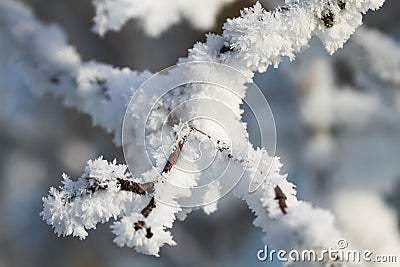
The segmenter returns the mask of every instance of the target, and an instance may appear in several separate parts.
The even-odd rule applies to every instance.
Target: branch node
[[[134,223],[134,227],[135,231],[137,231],[143,228],[144,224],[145,224],[144,221],[139,221]]]
[[[146,229],[146,235],[145,235],[148,239],[152,237],[153,235],[153,233],[151,231],[151,227],[150,227]]]
[[[334,25],[334,14],[331,12],[329,12],[329,13],[323,16],[322,19],[324,23],[324,25],[328,28],[332,28]]]

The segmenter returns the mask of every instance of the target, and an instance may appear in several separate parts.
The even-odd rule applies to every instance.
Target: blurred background
[[[255,80],[269,102],[276,120],[278,139],[277,150],[289,179],[296,184],[301,199],[312,201],[315,205],[329,209],[335,214],[338,225],[351,245],[360,249],[366,247],[377,252],[400,255],[399,213],[400,206],[400,84],[395,81],[397,73],[386,79],[374,72],[368,50],[360,42],[361,38],[350,42],[332,57],[327,54],[318,40],[313,40],[309,49],[298,56],[295,62],[283,62],[278,69],[270,69],[264,74],[257,74]],[[121,148],[114,145],[112,137],[97,127],[93,127],[90,117],[72,109],[64,108],[59,100],[47,95],[38,98],[25,86],[3,82],[4,72],[0,78],[0,266],[74,266],[78,267],[109,266],[280,266],[280,263],[266,263],[257,261],[256,252],[264,247],[262,230],[252,226],[253,216],[244,203],[230,196],[223,198],[216,213],[207,216],[201,211],[194,212],[183,222],[176,222],[172,231],[178,246],[162,248],[160,258],[142,255],[128,248],[118,248],[112,241],[113,237],[108,224],[99,226],[84,242],[72,237],[58,238],[39,216],[42,206],[41,197],[46,195],[50,186],[59,186],[62,172],[79,178],[87,161],[102,155],[109,160],[116,158],[118,162],[124,162]],[[155,72],[174,64],[198,41],[205,41],[205,32],[221,33],[226,18],[237,17],[241,8],[253,5],[255,1],[248,0],[227,2],[218,13],[215,25],[207,30],[200,31],[184,20],[156,37],[148,37],[136,20],[131,20],[118,32],[108,32],[103,39],[91,31],[95,11],[89,0],[26,0],[38,18],[47,23],[58,23],[65,31],[71,44],[75,46],[83,60],[95,60],[140,71],[146,69]],[[387,0],[383,8],[365,15],[365,25],[382,33],[397,46],[397,53],[387,60],[395,60],[400,71],[400,30],[399,25],[400,1]],[[262,5],[268,10],[283,1],[262,0]],[[382,56],[375,52],[375,56],[385,62],[387,55],[382,48]],[[249,131],[252,138],[253,122],[249,120]]]

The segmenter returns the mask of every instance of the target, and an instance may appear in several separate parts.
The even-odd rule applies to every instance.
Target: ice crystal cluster
[[[131,115],[134,123],[126,126],[128,131],[141,137],[144,128],[154,166],[150,169],[143,169],[144,146],[132,140],[130,152],[135,159],[135,167],[128,170],[126,165],[118,165],[100,158],[89,162],[83,175],[75,181],[64,175],[61,187],[50,189],[49,195],[43,198],[42,218],[52,226],[58,235],[73,235],[83,239],[88,235],[87,230],[96,228],[97,223],[104,223],[113,218],[112,230],[117,245],[132,247],[139,252],[158,256],[162,245],[176,245],[169,230],[176,219],[183,219],[195,208],[182,206],[183,200],[189,198],[210,199],[220,195],[223,185],[217,183],[200,193],[193,193],[191,188],[205,181],[220,171],[227,162],[231,164],[226,173],[227,177],[243,173],[239,182],[233,189],[234,195],[244,200],[255,215],[254,225],[266,232],[268,245],[278,249],[319,249],[332,246],[341,235],[335,227],[332,214],[296,198],[295,186],[286,180],[286,175],[281,173],[281,164],[278,158],[264,148],[254,148],[249,141],[246,126],[241,120],[242,110],[240,105],[246,94],[246,87],[243,80],[233,80],[229,76],[223,78],[236,89],[236,97],[214,91],[208,86],[192,86],[181,90],[179,94],[168,94],[159,104],[149,120],[150,125],[143,125],[141,107],[155,100],[155,95],[138,87],[152,74],[148,72],[140,73],[126,69],[120,69],[97,62],[83,62],[73,47],[67,44],[65,35],[59,27],[39,22],[25,6],[15,1],[1,0],[0,5],[0,19],[2,27],[11,28],[6,33],[14,46],[20,48],[15,50],[15,56],[24,60],[20,67],[20,74],[28,85],[35,91],[41,93],[47,92],[63,99],[64,103],[92,116],[94,123],[113,133],[116,144],[120,145],[123,116],[133,93],[141,94],[141,99]],[[295,59],[295,55],[306,49],[312,36],[317,36],[330,54],[341,48],[351,35],[362,22],[362,13],[380,8],[385,0],[287,0],[283,6],[271,11],[265,11],[259,3],[242,11],[240,17],[228,20],[224,25],[222,35],[208,34],[206,43],[197,43],[189,52],[188,57],[179,59],[179,63],[205,61],[222,63],[235,68],[251,79],[255,72],[265,72],[269,66],[277,67],[284,58]],[[157,8],[168,7],[175,16],[154,19],[158,11],[147,12],[148,6],[157,7],[152,1],[139,4],[134,1],[99,1],[93,1],[96,7],[95,30],[103,35],[108,29],[118,30],[128,18],[140,18],[149,34],[156,35],[175,22],[179,14],[192,17],[184,1],[166,1]],[[166,116],[182,101],[203,97],[225,102],[232,112],[232,116],[220,116],[223,125],[239,125],[230,134],[235,142],[231,145],[221,129],[210,123],[187,124],[185,118],[202,116],[205,111],[213,108],[195,104],[182,106],[167,123],[167,133],[162,142],[160,138]],[[205,144],[203,152],[207,156],[216,158],[208,172],[185,173],[175,166],[184,164],[182,159],[194,157],[199,143]],[[228,1],[212,1],[208,16],[194,24],[208,26],[219,6]],[[175,191],[168,187],[166,181],[187,186],[187,190]],[[204,205],[204,211],[208,214],[217,210],[217,202]],[[261,183],[255,192],[249,192],[249,184],[255,179]],[[211,71],[205,68],[199,75],[209,76]],[[322,91],[322,97],[330,92]],[[200,168],[195,163],[191,168]],[[304,115],[309,116],[306,109]]]

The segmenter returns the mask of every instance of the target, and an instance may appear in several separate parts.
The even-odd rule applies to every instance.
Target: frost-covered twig
[[[352,49],[350,55],[349,55],[356,70],[363,69],[369,73],[373,73],[379,79],[396,87],[400,87],[400,76],[398,75],[400,72],[400,44],[394,39],[377,30],[370,29],[366,27],[362,27],[357,32],[352,39],[351,45]]]
[[[334,53],[337,49],[341,48],[355,30],[362,22],[362,14],[371,9],[377,9],[383,4],[385,0],[370,0],[330,1],[308,0],[299,1],[287,0],[287,5],[267,13],[258,3],[252,8],[244,9],[241,13],[241,17],[227,21],[224,26],[224,31],[222,36],[209,35],[206,44],[196,44],[189,54],[189,60],[211,60],[226,63],[248,73],[252,71],[264,72],[269,65],[277,66],[281,61],[283,57],[287,57],[293,61],[295,54],[300,52],[306,48],[312,35],[318,36],[329,53]],[[331,16],[331,25],[327,28],[325,20],[327,13]],[[221,54],[219,49],[224,49],[224,45],[232,50]]]
[[[77,181],[72,181],[67,175],[63,174],[63,185],[58,189],[52,187],[48,196],[43,198],[44,208],[41,214],[46,221],[54,227],[55,232],[59,235],[72,235],[80,237],[82,239],[87,236],[86,230],[94,228],[98,222],[106,222],[111,218],[117,218],[126,212],[132,212],[132,210],[139,210],[149,201],[149,197],[138,188],[141,188],[137,182],[131,178],[125,165],[116,165],[115,161],[110,163],[100,158],[93,161],[89,161],[84,173]],[[125,184],[130,182],[132,187]]]
[[[158,134],[167,113],[182,99],[197,97],[215,98],[222,102],[227,102],[234,112],[234,117],[222,118],[228,126],[240,122],[242,112],[240,105],[246,93],[241,81],[230,81],[235,84],[239,98],[230,98],[226,95],[213,92],[206,86],[184,91],[183,96],[171,95],[160,109],[151,124],[152,130],[147,137],[152,140],[153,154],[156,164],[155,169],[142,173],[140,184],[154,182],[154,197],[127,192],[128,196],[121,198],[117,196],[115,201],[123,201],[121,205],[131,209],[109,209],[102,204],[95,206],[105,208],[83,214],[83,210],[94,208],[89,202],[101,201],[101,197],[123,192],[115,185],[108,185],[112,189],[87,195],[78,194],[74,201],[65,206],[59,200],[68,192],[75,192],[75,184],[68,181],[61,191],[53,189],[45,200],[44,218],[55,227],[58,234],[73,234],[82,237],[86,235],[85,229],[94,228],[97,222],[106,222],[110,217],[121,218],[112,227],[116,237],[115,242],[119,245],[126,245],[146,254],[158,255],[159,249],[164,244],[174,244],[171,235],[165,229],[171,227],[176,215],[182,218],[191,210],[181,207],[180,200],[193,196],[190,188],[206,178],[204,173],[190,174],[184,173],[177,168],[168,167],[168,172],[162,172],[168,164],[164,158],[163,147]],[[234,67],[251,77],[256,71],[263,72],[271,65],[277,66],[285,56],[292,59],[306,47],[312,35],[317,35],[330,53],[341,47],[361,22],[362,14],[369,9],[378,9],[384,0],[360,0],[332,1],[305,0],[301,1],[286,1],[287,5],[268,13],[258,4],[243,11],[240,17],[226,22],[222,36],[208,35],[207,42],[197,44],[181,62],[202,60],[224,63]],[[42,85],[57,84],[51,88],[55,95],[59,95],[83,111],[93,115],[95,121],[117,134],[122,123],[122,115],[129,98],[128,86],[136,87],[145,75],[132,74],[129,70],[118,70],[94,63],[82,67],[80,61],[61,37],[54,43],[43,52],[43,42],[48,36],[49,28],[36,21],[24,7],[13,2],[3,1],[0,18],[4,24],[11,28],[10,37],[23,52],[26,38],[34,40],[33,53],[27,53],[23,73],[33,87],[37,87],[39,77]],[[235,133],[239,143],[232,147],[231,158],[225,150],[218,154],[210,173],[216,173],[226,161],[236,158],[241,160],[231,160],[232,167],[224,174],[232,176],[243,171],[243,177],[234,189],[235,195],[245,200],[257,217],[254,223],[268,233],[268,239],[271,245],[277,248],[293,249],[327,247],[335,242],[339,234],[334,226],[333,217],[330,213],[313,207],[307,203],[297,200],[293,186],[280,171],[281,165],[278,158],[270,156],[265,149],[253,149],[246,133]],[[100,168],[94,167],[88,176],[95,177],[91,172],[99,173],[100,177],[115,177],[114,165],[100,160]],[[208,124],[199,124],[197,128],[218,140],[224,140],[222,133]],[[182,127],[173,123],[168,126],[171,132],[168,140],[171,151],[178,151],[174,141]],[[178,119],[201,114],[199,106],[189,106],[177,114]],[[195,144],[208,137],[196,131],[197,134],[188,135],[185,145]],[[191,156],[191,150],[184,152],[178,143],[179,152],[172,152],[171,163],[176,163],[182,155]],[[189,185],[187,189],[178,193],[165,182]],[[261,186],[256,192],[250,193],[248,184],[256,177]],[[208,188],[202,196],[207,198],[209,194],[219,195],[218,183],[212,188]],[[101,104],[102,117],[98,118],[98,103],[110,105],[105,110]],[[138,121],[130,130],[134,132],[144,130]],[[75,57],[65,67],[65,52]],[[215,149],[215,143],[211,143],[204,152],[211,154]],[[65,83],[81,90],[63,90]],[[84,174],[76,186],[80,190],[86,186],[79,186],[88,174]],[[152,100],[152,96],[145,93],[144,101]],[[56,79],[48,75],[58,69]],[[105,95],[101,89],[104,84],[108,86]],[[168,200],[169,206],[156,199]],[[55,37],[61,34],[56,30]]]
[[[203,30],[209,29],[215,22],[216,16],[223,6],[236,0],[165,0],[161,1],[153,0],[142,1],[138,0],[93,0],[92,2],[97,14],[93,19],[94,23],[93,30],[103,37],[108,30],[119,31],[124,24],[130,19],[134,19],[138,20],[146,34],[153,37],[159,36],[159,35],[184,19],[189,21],[195,28]]]
[[[393,211],[388,210],[381,194],[391,188],[397,179],[397,170],[393,173],[390,169],[390,156],[384,157],[378,151],[377,155],[371,156],[369,151],[377,151],[383,147],[395,146],[393,140],[380,137],[380,145],[368,147],[372,140],[369,136],[374,130],[381,129],[383,124],[392,127],[393,121],[398,121],[398,112],[393,107],[393,103],[387,99],[385,90],[381,87],[377,87],[379,78],[371,77],[377,83],[366,88],[359,84],[358,79],[352,79],[348,85],[335,75],[343,74],[342,70],[334,69],[335,59],[351,64],[350,70],[356,73],[371,72],[370,67],[373,63],[368,56],[364,58],[360,56],[365,53],[357,43],[353,43],[354,37],[344,52],[339,57],[331,58],[312,51],[300,60],[291,65],[287,65],[288,74],[292,77],[295,84],[301,85],[303,90],[301,100],[302,122],[307,130],[304,149],[302,149],[305,161],[304,176],[308,178],[302,184],[303,189],[313,202],[317,202],[333,211],[338,222],[337,225],[349,243],[351,248],[361,250],[369,248],[375,251],[398,251],[398,231],[389,225],[393,222]],[[364,219],[374,213],[383,215],[376,216],[375,226],[388,223],[386,227],[380,228],[379,233],[384,239],[390,236],[388,240],[392,245],[392,250],[382,243],[377,244],[374,240],[374,230],[370,235],[360,234],[370,231],[365,229],[361,230],[357,228]],[[365,169],[363,174],[356,162],[368,158],[367,162],[373,162],[373,166]],[[365,205],[372,207],[366,210],[359,208]],[[383,155],[390,155],[389,151],[385,148]],[[371,172],[370,179],[365,173]],[[365,228],[372,227],[366,223]],[[380,53],[377,49],[374,53]]]
[[[156,200],[147,194],[140,194],[122,190],[120,179],[129,182],[130,176],[126,171],[126,165],[117,165],[99,159],[93,162],[89,161],[85,174],[76,182],[72,182],[64,175],[64,186],[57,190],[51,187],[50,195],[44,198],[44,209],[42,215],[48,223],[54,225],[56,233],[66,235],[72,234],[84,239],[88,233],[84,230],[94,228],[98,222],[104,223],[111,218],[117,220],[112,227],[114,232],[117,236],[115,242],[120,245],[134,246],[137,251],[147,254],[158,255],[159,248],[165,244],[174,245],[169,232],[164,229],[171,227],[174,219],[174,213],[178,212],[181,208],[170,206]],[[317,247],[316,244],[325,245],[335,241],[339,236],[333,225],[333,216],[328,212],[312,208],[309,204],[296,200],[293,185],[287,182],[284,176],[278,173],[281,165],[277,162],[273,165],[273,169],[269,170],[271,161],[279,161],[267,155],[265,150],[256,150],[246,163],[240,159],[243,155],[232,156],[229,148],[222,150],[218,146],[215,150],[221,152],[216,160],[221,161],[231,160],[235,167],[229,169],[227,176],[231,176],[241,169],[245,170],[243,178],[233,191],[237,196],[246,200],[249,206],[257,215],[256,225],[262,228],[270,233],[269,243],[282,248],[298,248]],[[248,184],[253,176],[263,176],[263,172],[269,172],[268,179],[259,190],[252,194],[248,192]],[[197,142],[211,138],[202,132],[189,130],[185,136],[186,142]],[[154,182],[154,195],[171,194],[164,184],[164,180],[160,179]],[[181,177],[185,174],[172,168],[165,175],[165,181],[169,181]],[[289,229],[301,237],[299,241],[293,240],[291,236],[283,235]],[[318,230],[322,234],[311,238],[308,233]],[[261,156],[262,165],[258,167],[258,161]],[[216,166],[223,165],[217,162]],[[294,231],[300,228],[301,232]]]
[[[331,192],[334,185],[333,177],[337,172],[338,168],[336,160],[340,154],[341,142],[341,138],[345,137],[347,132],[352,132],[362,129],[372,121],[376,120],[379,115],[379,111],[383,109],[383,104],[377,95],[367,92],[358,90],[348,85],[338,85],[335,79],[334,61],[326,56],[319,56],[311,61],[306,61],[295,67],[298,71],[294,72],[292,68],[288,68],[288,75],[292,76],[293,81],[301,86],[302,91],[301,98],[301,117],[303,126],[307,133],[307,139],[304,143],[304,149],[302,150],[306,167],[307,186],[304,186],[313,192],[313,199],[325,200],[327,192]]]
[[[206,44],[198,44],[191,50],[187,59],[182,59],[181,62],[196,60],[209,60],[225,63],[234,66],[252,76],[253,71],[265,71],[270,64],[277,65],[285,55],[293,59],[295,53],[301,51],[305,46],[313,33],[319,35],[330,52],[332,52],[342,45],[359,23],[360,13],[367,11],[366,2],[348,2],[344,10],[340,7],[331,11],[335,13],[332,20],[333,25],[327,27],[325,17],[319,13],[326,9],[325,5],[305,1],[298,4],[292,4],[285,8],[272,12],[266,12],[258,5],[243,12],[242,17],[227,22],[222,36],[209,35]],[[256,163],[260,160],[261,165],[254,164],[249,168],[244,168],[242,164],[247,162],[233,161],[234,166],[233,170],[244,170],[245,174],[234,190],[235,194],[246,201],[257,217],[255,224],[269,233],[269,241],[273,246],[283,248],[315,248],[326,247],[334,242],[339,235],[333,224],[333,217],[327,212],[313,208],[308,204],[295,199],[293,187],[280,173],[280,165],[277,158],[270,157],[265,150],[253,150],[244,135],[244,147],[238,153],[250,153],[250,163]],[[143,251],[140,245],[146,239],[135,237],[131,225],[137,225],[142,221],[153,229],[156,219],[163,222],[162,227],[171,227],[176,215],[183,210],[179,206],[179,196],[171,193],[159,177],[159,173],[149,172],[144,174],[144,180],[155,182],[154,193],[156,197],[166,196],[170,201],[176,203],[178,207],[172,207],[156,201],[151,213],[147,218],[137,212],[123,218],[113,226],[113,232],[117,234],[116,242],[120,245],[135,246],[137,250],[147,253],[158,251],[157,247],[149,246],[151,250]],[[196,184],[201,174],[196,177],[186,175],[176,169],[168,167],[168,172],[163,175],[165,180],[177,182],[188,181],[189,184]],[[248,184],[255,175],[262,175],[268,173],[267,179],[258,190],[252,194],[248,192]],[[182,152],[183,142],[175,148],[171,162],[175,163]],[[196,96],[207,96],[207,91],[187,91],[188,98]],[[233,110],[237,110],[240,119],[240,101],[231,103]],[[163,158],[162,151],[156,149],[153,156],[157,159]],[[158,162],[156,169],[162,170],[167,164]],[[203,125],[201,132],[213,131],[213,129]],[[225,153],[220,153],[217,159],[222,160],[220,165],[228,158],[220,158]],[[196,114],[196,107],[190,107],[192,116]],[[350,24],[354,27],[347,27],[351,19],[357,23]],[[191,196],[190,190],[183,197]],[[311,235],[318,230],[320,235]],[[333,37],[340,32],[340,38]],[[158,129],[157,122],[152,128]],[[197,138],[206,137],[201,133]],[[150,239],[159,237],[153,234]],[[177,114],[183,118],[185,114]],[[342,21],[339,11],[343,14]],[[352,13],[355,18],[349,18]],[[158,144],[153,147],[163,147]],[[282,234],[289,232],[293,235]],[[285,35],[278,34],[285,31]],[[227,46],[231,49],[222,49]],[[321,224],[326,227],[321,229]],[[288,240],[281,237],[287,236]]]
[[[125,68],[120,69],[96,62],[83,63],[73,47],[67,44],[65,35],[61,29],[55,25],[46,25],[36,19],[30,10],[20,3],[8,0],[3,0],[0,4],[0,22],[9,40],[14,43],[12,47],[17,55],[16,61],[20,60],[20,74],[32,90],[42,94],[47,92],[63,99],[64,103],[90,115],[95,125],[99,125],[113,133],[115,142],[120,145],[120,132],[124,112],[133,90],[152,74],[148,72],[138,73]],[[191,51],[187,59],[181,59],[181,62],[197,60],[208,60],[229,64],[250,75],[255,71],[264,72],[271,63],[276,67],[284,56],[294,59],[295,54],[305,48],[312,34],[319,36],[330,53],[340,48],[354,30],[361,22],[360,14],[370,9],[376,9],[383,4],[384,0],[348,0],[343,11],[338,4],[310,0],[306,1],[286,1],[288,6],[267,13],[258,3],[254,8],[243,10],[242,17],[226,22],[222,36],[208,35],[207,44],[197,43]],[[335,13],[334,27],[327,28],[324,24],[322,14],[327,11]]]
[[[369,250],[374,252],[374,254],[389,255],[393,256],[397,259],[400,252],[400,233],[398,227],[398,213],[386,204],[382,196],[373,191],[367,191],[355,189],[350,192],[345,189],[337,191],[332,202],[334,211],[338,222],[342,227],[344,233],[349,233],[347,240],[350,245],[350,249],[365,250]],[[378,267],[386,264],[372,261],[367,265],[373,267]],[[393,265],[388,262],[388,266]],[[367,231],[368,235],[365,234]]]
[[[119,69],[106,64],[95,62],[83,62],[73,46],[68,45],[64,31],[54,24],[47,25],[37,20],[29,9],[24,5],[16,1],[2,0],[0,4],[0,27],[3,33],[3,38],[11,42],[8,51],[0,51],[0,53],[15,54],[13,63],[18,66],[16,75],[20,76],[33,92],[40,94],[48,93],[62,100],[66,106],[73,107],[91,116],[94,125],[98,125],[114,135],[114,140],[117,144],[121,144],[121,126],[126,107],[132,94],[132,90],[136,88],[152,74],[146,71],[139,73],[126,68]]]
[[[116,165],[115,162],[110,163],[100,158],[93,161],[89,161],[84,174],[75,182],[71,180],[65,175],[63,175],[63,186],[58,189],[51,188],[48,196],[43,198],[44,208],[41,214],[48,224],[53,225],[55,233],[62,235],[72,235],[84,239],[88,234],[86,230],[96,228],[97,223],[103,223],[107,222],[112,218],[116,220],[123,216],[136,216],[136,222],[130,226],[132,230],[131,237],[135,239],[137,243],[135,245],[137,250],[143,253],[157,255],[159,248],[165,244],[173,245],[175,244],[170,233],[165,231],[158,220],[154,223],[150,223],[148,217],[154,205],[154,198],[144,191],[140,184],[132,178],[127,169],[127,165]]]

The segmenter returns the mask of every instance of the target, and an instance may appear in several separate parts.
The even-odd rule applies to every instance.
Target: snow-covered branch
[[[114,226],[114,231],[118,236],[115,241],[120,244],[122,238],[119,233],[121,225],[129,218],[135,217],[135,222],[130,226],[131,232],[128,242],[136,241],[135,246],[136,250],[143,253],[157,255],[160,247],[165,244],[174,245],[171,234],[165,231],[159,219],[149,215],[154,205],[154,200],[137,181],[133,179],[127,170],[127,165],[118,165],[114,162],[108,162],[100,158],[93,161],[89,161],[84,173],[77,181],[72,181],[67,175],[63,175],[63,184],[59,189],[51,188],[48,196],[43,198],[44,208],[41,214],[46,222],[53,226],[55,233],[59,236],[73,235],[83,239],[88,235],[87,230],[96,228],[97,223],[105,223],[112,219],[116,220],[122,217],[121,221]]]
[[[58,190],[51,187],[49,196],[44,198],[44,210],[41,214],[49,224],[53,225],[58,235],[74,235],[84,239],[87,235],[86,229],[95,228],[97,223],[103,223],[112,218],[116,221],[112,227],[113,231],[117,236],[114,241],[119,245],[134,247],[139,252],[147,254],[158,255],[159,248],[165,244],[174,245],[171,235],[164,229],[172,227],[172,223],[175,219],[175,214],[183,210],[178,206],[174,207],[157,200],[144,190],[125,190],[124,183],[134,184],[141,189],[141,185],[126,172],[126,166],[108,162],[100,158],[94,161],[89,161],[85,172],[76,182],[72,182],[68,177],[64,175],[63,186]],[[215,166],[224,166],[223,161],[230,161],[234,166],[229,168],[225,176],[235,176],[241,168],[244,172],[243,178],[234,190],[235,195],[245,200],[256,215],[255,225],[269,233],[268,242],[275,247],[284,248],[293,248],[324,247],[334,243],[339,236],[333,225],[333,216],[328,212],[314,208],[305,202],[299,201],[294,196],[295,192],[292,184],[287,182],[284,175],[278,174],[281,166],[278,159],[269,156],[265,150],[254,150],[247,161],[243,160],[244,155],[233,156],[231,149],[225,146],[221,150],[221,142],[191,126],[184,125],[185,131],[184,135],[178,138],[177,144],[188,145],[192,142],[200,142],[205,140],[211,140],[219,153]],[[153,171],[146,174],[147,179],[157,177],[151,190],[154,196],[161,197],[162,194],[174,200],[179,199],[165,182],[170,182],[184,179],[185,172],[174,169],[172,162],[168,161],[162,168],[163,178],[158,177]],[[257,176],[262,177],[264,173],[269,173],[266,182],[254,193],[248,193],[248,185],[251,179]],[[286,234],[289,229],[300,240],[294,240],[291,235]],[[310,232],[314,234],[317,230],[321,234],[309,236]],[[176,152],[180,145],[171,151]],[[173,152],[170,155],[178,155]]]
[[[368,73],[372,73],[379,79],[396,87],[400,87],[400,78],[398,74],[400,71],[400,45],[397,41],[381,32],[366,27],[362,27],[357,32],[352,39],[353,55],[352,57],[354,64],[358,64],[356,69],[364,68]]]
[[[375,0],[365,1],[361,0],[347,1],[331,1],[305,0],[303,1],[286,1],[287,5],[270,12],[265,11],[258,2],[254,7],[244,9],[241,13],[241,17],[228,20],[224,25],[224,31],[222,36],[209,35],[206,44],[197,43],[189,54],[189,60],[210,60],[225,63],[251,75],[251,72],[265,72],[270,65],[277,67],[284,57],[294,60],[295,55],[306,48],[311,37],[315,35],[320,39],[329,53],[333,54],[337,49],[341,48],[355,30],[362,22],[362,13],[379,8],[385,0]],[[328,27],[326,23],[326,13],[332,18]],[[221,53],[221,49],[228,52]]]
[[[93,19],[94,22],[93,31],[103,36],[110,30],[119,31],[126,22],[131,19],[136,19],[140,24],[146,34],[153,37],[156,37],[183,20],[189,21],[193,27],[201,30],[205,30],[210,28],[214,25],[216,17],[218,13],[224,5],[231,3],[236,0],[165,0],[161,1],[151,0],[144,1],[134,0],[93,0],[92,2],[97,14]]]
[[[206,44],[197,44],[189,53],[189,57],[179,62],[206,60],[224,63],[233,66],[251,76],[256,71],[265,71],[269,65],[277,66],[284,56],[294,59],[294,54],[303,50],[314,33],[319,36],[330,53],[341,47],[361,21],[360,13],[379,6],[375,0],[370,7],[363,1],[356,2],[348,1],[345,6],[329,9],[331,21],[327,26],[326,15],[327,6],[318,2],[304,1],[300,3],[289,3],[287,7],[270,12],[265,12],[259,4],[242,12],[241,17],[227,22],[222,36],[209,35]],[[290,249],[319,248],[334,244],[339,235],[333,224],[333,218],[331,214],[296,199],[293,185],[287,182],[285,175],[280,174],[279,158],[271,157],[264,149],[254,150],[244,134],[241,138],[243,146],[233,152],[228,149],[218,154],[213,165],[218,169],[227,160],[232,160],[232,165],[226,175],[245,171],[242,178],[234,190],[235,195],[245,200],[256,215],[255,225],[269,233],[269,242],[273,247]],[[218,130],[209,125],[196,126],[201,132],[186,127],[184,135],[177,138],[178,142],[170,141],[170,158],[166,161],[163,154],[164,147],[160,142],[157,133],[162,125],[163,119],[152,121],[152,131],[149,137],[154,148],[152,157],[156,160],[155,170],[150,170],[142,175],[142,181],[154,183],[154,196],[146,207],[151,207],[151,214],[147,217],[135,210],[131,215],[124,215],[113,227],[117,244],[135,247],[138,251],[149,254],[157,254],[159,247],[165,243],[171,244],[170,235],[163,231],[150,235],[147,231],[143,231],[141,236],[135,236],[136,230],[143,230],[143,226],[161,230],[172,227],[175,217],[184,218],[191,209],[182,207],[180,200],[184,198],[193,197],[190,187],[198,184],[204,174],[191,175],[172,167],[184,152],[183,147],[199,140],[209,139],[207,132],[217,133],[216,139],[220,139]],[[204,88],[200,87],[195,90],[185,89],[183,98],[190,99],[211,94]],[[256,192],[250,193],[248,184],[257,176],[267,175],[267,179]],[[175,116],[184,121],[187,113],[194,117],[201,114],[199,107],[189,106]],[[236,119],[240,118],[241,111],[239,107],[242,101],[239,97],[236,101],[230,98],[230,105],[237,113]],[[186,192],[175,192],[173,187],[169,188],[168,183],[190,185]],[[166,116],[175,103],[170,98],[161,110],[165,109]],[[171,129],[175,129],[175,135],[183,134],[181,128],[170,124]],[[143,128],[140,123],[131,125],[133,132]],[[217,95],[220,101],[226,101],[226,95]],[[167,200],[169,204],[173,203],[177,206],[167,205],[157,199]],[[244,97],[245,91],[241,90],[239,96]],[[213,149],[206,149],[206,153],[211,153]],[[175,140],[175,136],[171,135],[169,140]],[[191,154],[189,149],[186,154],[189,158]],[[142,120],[140,114],[133,114]],[[228,120],[225,124],[235,123]],[[249,160],[233,160],[236,158]],[[146,240],[148,245],[142,246]],[[214,143],[214,149],[219,145]]]
[[[132,94],[132,90],[136,88],[152,74],[146,71],[141,73],[135,72],[127,68],[119,69],[106,64],[95,62],[83,62],[73,46],[69,45],[62,29],[53,24],[48,25],[38,21],[27,7],[19,2],[8,0],[1,0],[0,5],[0,28],[3,34],[3,38],[7,39],[11,43],[6,51],[0,51],[2,53],[12,54],[14,61],[9,63],[17,65],[16,75],[20,76],[27,86],[40,95],[47,93],[61,99],[66,106],[75,108],[91,116],[94,125],[100,126],[110,133],[114,133],[114,140],[117,144],[121,144],[121,126],[126,107]]]
[[[58,190],[53,188],[44,200],[43,218],[55,228],[57,234],[68,235],[72,234],[84,238],[87,234],[86,229],[95,228],[96,224],[114,218],[113,232],[117,235],[115,242],[119,245],[126,245],[146,254],[157,255],[161,246],[175,244],[170,233],[166,229],[171,227],[175,218],[183,218],[193,209],[182,205],[183,199],[200,197],[213,199],[220,194],[219,189],[225,185],[216,183],[208,187],[201,195],[192,194],[192,188],[219,172],[227,162],[231,164],[223,177],[235,177],[239,172],[243,175],[233,191],[235,195],[245,201],[256,216],[254,224],[268,233],[269,244],[277,248],[295,249],[324,248],[335,243],[339,235],[334,225],[333,217],[329,212],[315,208],[309,204],[296,199],[294,187],[281,172],[279,158],[271,156],[264,148],[254,149],[248,139],[245,125],[241,120],[242,110],[240,106],[246,94],[244,81],[223,77],[235,89],[236,97],[214,91],[208,86],[191,85],[181,90],[181,94],[169,94],[161,103],[153,116],[145,139],[150,140],[151,156],[155,164],[153,169],[141,170],[140,161],[135,164],[140,171],[131,168],[131,173],[140,178],[134,179],[126,171],[126,166],[107,162],[101,159],[89,163],[85,173],[74,183],[65,176],[63,186]],[[244,9],[240,17],[226,21],[222,36],[209,34],[206,43],[198,43],[181,62],[208,61],[226,64],[239,70],[251,78],[255,72],[265,72],[270,65],[277,66],[285,56],[293,60],[296,54],[306,48],[311,37],[315,35],[319,37],[329,53],[333,53],[345,43],[361,22],[363,13],[371,9],[377,9],[383,4],[384,0],[363,0],[329,1],[305,0],[301,1],[287,0],[285,6],[270,12],[265,11],[258,2],[254,7]],[[23,60],[20,70],[27,82],[35,91],[48,92],[63,98],[65,103],[91,115],[95,124],[100,125],[115,134],[115,141],[119,143],[123,116],[132,92],[151,74],[146,72],[141,74],[125,69],[121,70],[95,62],[83,63],[72,47],[68,46],[61,30],[54,26],[48,26],[38,22],[24,6],[15,2],[5,0],[0,3],[0,19],[2,27],[7,27],[10,39],[14,41],[18,57]],[[232,133],[237,141],[231,146],[220,147],[221,142],[229,143],[224,134],[212,124],[200,123],[192,126],[180,123],[202,115],[205,108],[197,105],[188,105],[176,112],[175,119],[167,122],[167,145],[163,144],[160,135],[168,115],[181,101],[200,97],[215,99],[228,105],[233,112],[232,116],[218,114],[218,110],[213,111],[224,125],[237,125],[242,126]],[[183,158],[193,157],[193,148],[208,140],[204,154],[216,158],[209,172],[188,173],[173,167]],[[151,91],[138,90],[143,97],[132,117],[135,122],[128,126],[128,131],[140,136],[147,127],[143,121],[141,106],[155,101]],[[261,184],[257,191],[251,193],[248,185],[255,180]],[[143,144],[132,143],[131,151],[143,151]],[[178,192],[173,184],[188,187]],[[145,191],[146,185],[152,184],[152,193]],[[164,151],[170,151],[169,158],[165,158]],[[211,75],[205,69],[203,75]],[[196,162],[192,167],[199,169]]]
[[[47,92],[63,99],[64,103],[90,115],[94,123],[113,133],[116,144],[120,144],[120,132],[123,116],[133,90],[152,75],[148,72],[138,73],[127,68],[119,69],[102,63],[82,61],[73,46],[68,45],[64,32],[57,25],[47,25],[37,20],[29,9],[18,2],[3,0],[0,4],[0,19],[4,32],[13,43],[10,47],[15,54],[15,62],[19,62],[19,73],[33,91],[43,94]],[[342,10],[343,4],[334,5],[318,1],[286,1],[288,5],[268,13],[258,3],[252,8],[243,10],[242,17],[226,21],[223,36],[208,35],[207,43],[197,43],[187,57],[179,62],[206,60],[228,64],[252,76],[254,71],[264,72],[269,65],[277,66],[284,56],[294,60],[295,54],[305,49],[312,34],[319,36],[329,52],[333,52],[342,45],[361,22],[360,14],[370,9],[377,9],[383,4],[383,0],[350,0],[345,2],[345,9]],[[325,27],[322,14],[328,10],[334,13],[334,27]]]

